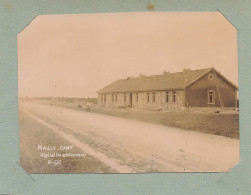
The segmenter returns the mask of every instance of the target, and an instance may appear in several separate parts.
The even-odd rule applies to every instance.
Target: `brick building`
[[[230,81],[219,72],[212,68],[207,69],[193,70],[185,69],[181,72],[172,73],[164,72],[160,75],[146,76],[142,75],[138,77],[129,77],[126,79],[120,79],[110,84],[97,92],[98,94],[98,105],[106,107],[127,107],[149,109],[178,110],[182,110],[187,108],[191,109],[204,108],[208,109],[219,108],[231,109],[237,107],[237,92],[238,88]]]

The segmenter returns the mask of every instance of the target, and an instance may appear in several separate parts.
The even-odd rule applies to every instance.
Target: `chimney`
[[[171,73],[168,71],[164,70],[162,74],[165,75]]]
[[[128,79],[133,78],[133,76],[128,76],[126,80],[130,80]]]
[[[184,66],[183,72],[190,71],[192,70],[189,68],[186,69]]]
[[[191,69],[189,68],[186,69],[185,67],[183,70],[183,74],[185,79],[185,83],[188,83],[189,82],[189,78],[187,77],[190,77],[190,74],[188,74],[190,70],[191,72]]]

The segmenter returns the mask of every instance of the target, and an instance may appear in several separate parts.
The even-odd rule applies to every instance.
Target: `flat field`
[[[96,113],[125,118],[138,120],[147,122],[160,124],[171,127],[175,127],[183,129],[201,132],[210,134],[219,135],[239,139],[239,113],[214,113],[192,112],[170,112],[152,111],[144,110],[122,109],[116,109],[96,108],[92,108],[87,112],[92,112]],[[74,108],[80,110],[87,111],[86,109],[82,108]]]

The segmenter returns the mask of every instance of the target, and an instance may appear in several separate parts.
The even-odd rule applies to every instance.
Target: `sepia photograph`
[[[18,57],[18,95],[20,150],[20,164],[27,173],[151,173],[174,172],[228,172],[239,163],[239,108],[238,75],[237,29],[219,12],[134,12],[130,13],[111,13],[56,15],[38,15],[17,35]]]

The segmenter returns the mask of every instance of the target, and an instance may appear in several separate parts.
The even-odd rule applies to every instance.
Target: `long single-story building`
[[[217,108],[233,109],[237,107],[237,93],[238,87],[230,81],[218,71],[212,68],[211,68],[197,70],[185,69],[181,72],[169,73],[171,72],[164,72],[160,75],[155,75],[149,76],[141,75],[138,77],[130,77],[118,80],[112,83],[98,91],[98,105],[106,107],[125,107],[149,109],[176,110],[191,109],[204,108],[208,109]]]

